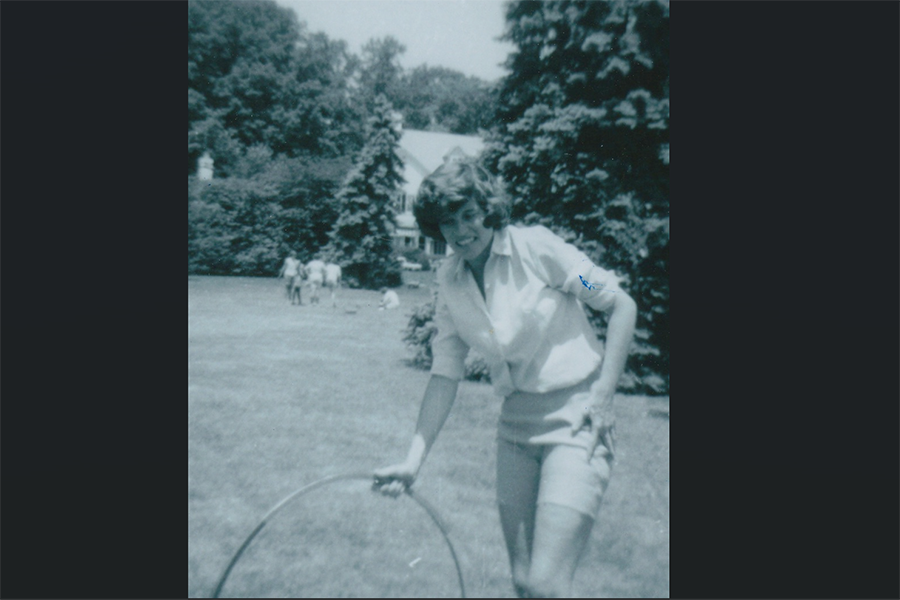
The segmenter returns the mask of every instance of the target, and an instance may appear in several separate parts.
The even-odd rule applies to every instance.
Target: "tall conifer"
[[[342,266],[345,278],[356,281],[361,287],[376,288],[385,285],[398,285],[401,280],[399,267],[391,258],[395,212],[393,206],[394,199],[401,190],[403,163],[397,154],[402,128],[399,116],[382,94],[376,98],[374,114],[367,123],[366,142],[336,197],[339,215],[330,235],[330,241],[325,250],[327,256]]]

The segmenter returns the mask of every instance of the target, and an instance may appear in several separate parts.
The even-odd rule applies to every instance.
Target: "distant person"
[[[319,304],[319,291],[323,284],[325,279],[325,263],[317,258],[306,264],[307,280],[310,286],[310,304]]]
[[[296,298],[296,304],[302,306],[302,289],[306,275],[306,268],[301,264],[297,270],[297,274],[292,278],[291,291],[291,304],[294,305],[294,298]]]
[[[415,430],[404,461],[374,471],[374,489],[395,497],[415,481],[453,405],[470,347],[476,349],[487,361],[495,394],[502,398],[497,434],[496,483],[500,522],[508,552],[514,589],[519,598],[569,597],[576,567],[590,534],[609,480],[615,449],[615,415],[613,401],[633,337],[637,308],[631,297],[620,288],[617,275],[593,263],[588,256],[543,226],[522,227],[509,225],[510,200],[487,171],[471,160],[443,164],[421,183],[413,209],[420,231],[454,249],[437,272],[436,334],[431,343],[433,362]],[[581,304],[608,314],[605,343],[601,343]],[[477,457],[459,458],[460,465]]]
[[[330,291],[330,295],[333,307],[336,307],[336,291],[341,283],[342,271],[339,265],[330,262],[325,265],[324,272],[324,284]]]
[[[284,278],[286,289],[286,294],[289,300],[292,300],[292,290],[293,278],[297,275],[299,267],[303,265],[297,258],[297,254],[295,251],[291,251],[285,260],[278,274],[279,278]]]
[[[396,292],[385,287],[380,290],[382,294],[382,299],[378,307],[379,310],[386,310],[398,308],[400,304],[399,298]]]

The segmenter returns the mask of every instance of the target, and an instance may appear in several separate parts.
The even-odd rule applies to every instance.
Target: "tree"
[[[461,134],[477,134],[480,128],[486,129],[492,123],[496,106],[496,90],[494,86],[474,77],[447,68],[422,65],[401,75],[401,83],[391,99],[396,109],[404,114],[404,125],[411,129],[447,132]]]
[[[294,52],[302,30],[292,11],[280,7],[271,1],[239,2],[214,2],[191,0],[188,4],[189,167],[204,150],[214,150],[217,166],[227,170],[235,161],[233,154],[219,155],[216,148],[200,148],[204,131],[228,130],[226,135],[245,147],[261,143],[273,148],[272,136],[280,130],[272,116],[273,109],[283,99],[279,96],[291,77],[294,65]]]
[[[362,96],[361,101],[371,115],[376,109],[376,100],[379,95],[392,99],[396,97],[403,69],[399,62],[399,57],[406,51],[406,47],[390,35],[383,38],[374,38],[368,41],[362,48],[359,76],[359,88]]]
[[[401,130],[399,117],[382,94],[375,98],[375,111],[368,123],[366,143],[336,197],[339,208],[339,215],[330,235],[330,241],[325,250],[327,257],[341,265],[348,280],[355,280],[361,287],[376,288],[385,285],[395,286],[400,283],[400,268],[391,258],[394,221],[393,201],[403,181],[403,164],[397,153]]]
[[[351,78],[358,68],[358,59],[347,52],[345,42],[329,40],[324,34],[310,34],[291,10],[283,9],[270,0],[251,2],[214,2],[191,0],[188,4],[188,172],[189,272],[262,275],[276,273],[280,259],[291,249],[309,258],[329,241],[328,234],[338,216],[333,198],[352,163],[349,158],[363,146],[363,110],[355,105]],[[211,183],[192,180],[198,157],[208,151],[215,160],[215,178]]]
[[[348,53],[344,42],[331,41],[323,34],[310,34],[291,10],[280,7],[272,1],[230,2],[191,0],[188,4],[188,161],[189,175],[195,169],[196,159],[206,151],[212,152],[218,174],[228,175],[246,149],[256,146],[267,146],[275,156],[324,156],[332,158],[357,151],[361,146],[362,112],[353,105],[350,78],[356,67],[356,59]]]
[[[668,45],[668,2],[655,0],[638,1],[574,2],[553,0],[544,2],[518,1],[507,5],[505,38],[517,46],[506,62],[511,73],[501,82],[497,124],[491,131],[485,155],[488,165],[501,174],[514,200],[512,219],[545,224],[586,250],[596,261],[625,275],[626,286],[641,308],[634,352],[630,359],[626,387],[648,391],[667,391],[668,357]],[[603,329],[602,316],[594,316],[598,328]]]

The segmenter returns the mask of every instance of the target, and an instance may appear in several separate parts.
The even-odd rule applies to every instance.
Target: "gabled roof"
[[[407,195],[415,195],[423,179],[440,166],[444,162],[445,156],[454,156],[463,155],[475,158],[482,150],[485,145],[480,137],[445,133],[429,132],[413,130],[404,130],[400,139],[398,153],[404,162],[404,177],[406,181],[403,187]]]

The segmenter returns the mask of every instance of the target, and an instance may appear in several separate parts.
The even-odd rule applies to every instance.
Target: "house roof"
[[[415,195],[423,179],[441,165],[444,161],[445,156],[462,154],[472,157],[478,156],[485,144],[479,136],[473,136],[412,130],[404,130],[400,139],[398,153],[404,162],[404,177],[406,181],[403,187],[406,194]]]

